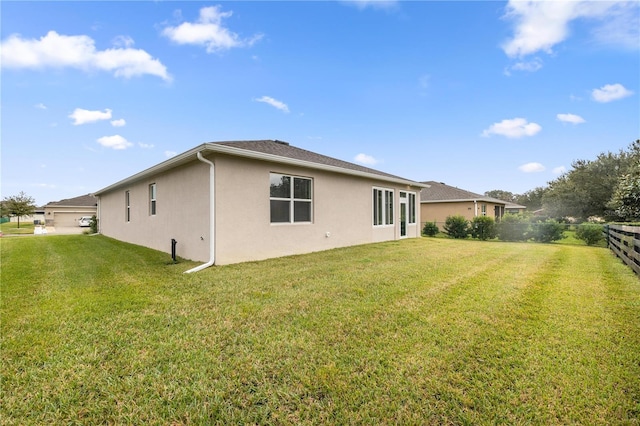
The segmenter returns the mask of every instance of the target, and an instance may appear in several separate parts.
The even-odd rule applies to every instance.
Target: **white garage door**
[[[56,212],[55,212],[54,215],[54,227],[68,227],[79,226],[78,221],[82,215],[81,213]]]

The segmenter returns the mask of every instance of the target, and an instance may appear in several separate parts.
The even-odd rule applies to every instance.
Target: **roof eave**
[[[195,159],[197,152],[207,152],[227,154],[241,157],[286,164],[315,169],[328,171],[355,176],[368,178],[421,188],[426,188],[430,187],[429,185],[401,178],[396,178],[388,176],[343,168],[335,166],[321,164],[303,160],[293,159],[276,155],[227,146],[213,143],[205,143],[200,145],[174,157],[106,187],[95,192],[94,195],[99,196],[104,193],[131,183],[136,182],[145,178],[165,171]]]

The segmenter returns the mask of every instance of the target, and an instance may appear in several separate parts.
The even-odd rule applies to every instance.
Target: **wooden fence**
[[[636,274],[640,275],[640,226],[614,225],[605,226],[605,231],[609,248],[626,264],[633,269]]]

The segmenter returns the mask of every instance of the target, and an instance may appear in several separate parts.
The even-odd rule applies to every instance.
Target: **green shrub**
[[[452,216],[447,216],[444,227],[445,232],[452,238],[461,239],[467,238],[469,231],[469,224],[467,220],[464,216],[458,215]]]
[[[566,230],[566,225],[552,219],[547,219],[547,220],[537,223],[532,226],[532,230],[530,234],[533,239],[538,242],[547,243],[565,238],[564,233],[565,228]]]
[[[523,214],[507,214],[502,217],[500,222],[497,225],[497,235],[500,240],[507,241],[525,241],[529,238],[528,234],[530,226],[528,219]]]
[[[496,224],[494,219],[490,217],[486,216],[476,216],[472,221],[470,225],[470,233],[473,238],[477,238],[483,241],[490,239],[496,238]]]
[[[604,239],[603,232],[603,226],[598,224],[592,223],[582,223],[577,227],[576,232],[576,237],[581,240],[585,242],[588,246],[594,245],[598,243]]]
[[[97,216],[95,215],[93,215],[90,222],[90,225],[89,225],[91,233],[94,234],[98,232],[98,223]]]
[[[439,229],[435,221],[433,222],[426,222],[422,230],[423,235],[429,236],[433,237],[439,233]]]

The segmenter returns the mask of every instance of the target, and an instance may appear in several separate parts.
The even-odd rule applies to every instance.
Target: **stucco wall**
[[[419,189],[373,180],[300,167],[223,155],[211,155],[206,157],[215,163],[215,263],[219,265],[316,251],[399,238],[399,190],[414,192],[419,198]],[[100,197],[100,227],[103,235],[169,252],[171,238],[177,239],[177,255],[189,259],[203,261],[209,260],[209,222],[208,218],[209,194],[209,166],[195,160],[183,166],[125,188],[117,189]],[[270,224],[270,172],[313,178],[313,223]],[[372,222],[373,186],[394,189],[394,226],[374,227]],[[158,199],[157,216],[149,216],[148,200],[149,184],[157,184]],[[417,205],[416,224],[407,226],[407,237],[419,237],[420,212]],[[131,195],[131,222],[125,223],[125,193],[128,188]]]
[[[208,260],[209,238],[209,218],[208,214],[209,196],[209,166],[195,161],[166,172],[100,195],[99,208],[99,228],[101,233],[109,237],[171,253],[171,238],[177,239],[177,255],[184,258],[196,260]],[[156,182],[157,192],[157,210],[155,216],[150,215],[149,202],[149,186]],[[126,222],[125,190],[130,192],[130,221]]]

